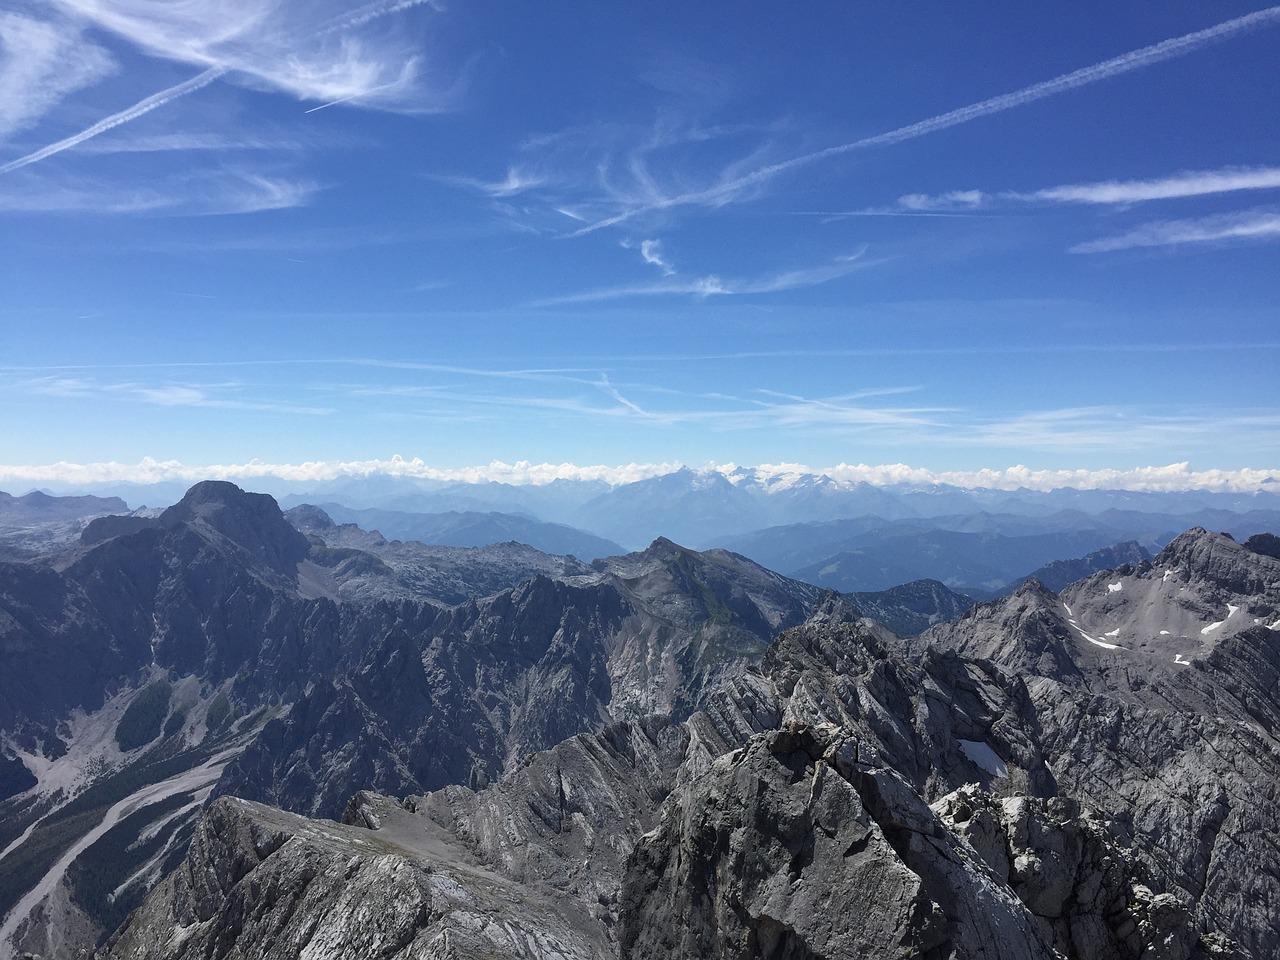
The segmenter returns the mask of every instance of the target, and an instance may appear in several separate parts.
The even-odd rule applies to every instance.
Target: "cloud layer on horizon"
[[[600,482],[616,486],[668,474],[684,467],[683,463],[633,463],[613,466],[494,461],[486,465],[458,468],[435,468],[421,459],[393,458],[350,461],[311,461],[294,464],[274,464],[255,461],[242,464],[197,465],[146,458],[134,464],[115,462],[81,463],[62,462],[44,465],[0,465],[0,485],[40,485],[63,491],[124,484],[194,483],[208,478],[247,482],[270,480],[307,485],[347,478],[381,477],[440,482],[543,485],[556,481]],[[742,467],[734,463],[701,465],[698,472],[732,475],[745,471],[771,486],[784,486],[804,475],[824,475],[840,483],[925,486],[939,484],[968,488],[1049,490],[1066,487],[1084,490],[1125,490],[1137,492],[1280,492],[1280,469],[1193,470],[1187,462],[1122,469],[1084,470],[1038,470],[1020,464],[1004,468],[938,471],[901,464],[845,464],[815,468],[793,462]]]

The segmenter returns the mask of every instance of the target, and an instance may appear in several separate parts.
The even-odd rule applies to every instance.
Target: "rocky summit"
[[[1191,529],[1156,555],[1090,574],[1056,592],[1033,578],[1004,598],[967,608],[940,584],[918,583],[886,595],[844,596],[777,575],[727,550],[693,551],[662,538],[641,552],[584,563],[502,544],[450,556],[335,523],[313,507],[292,512],[226,484],[201,484],[165,513],[89,524],[80,542],[0,566],[2,776],[0,810],[0,954],[123,958],[611,958],[1103,958],[1107,960],[1259,960],[1280,954],[1280,798],[1280,564],[1273,544]]]

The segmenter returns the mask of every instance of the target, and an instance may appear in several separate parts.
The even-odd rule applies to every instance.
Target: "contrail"
[[[75,146],[97,135],[145,114],[175,99],[205,87],[226,73],[226,67],[211,67],[195,77],[154,94],[121,111],[109,116],[78,133],[0,166],[0,174],[8,173]]]
[[[303,111],[304,114],[309,114],[326,108],[353,100],[365,97],[396,85],[401,81],[397,80],[391,82],[360,91],[338,99],[324,103],[312,108]]]
[[[615,215],[588,225],[570,235],[577,236],[625,221],[641,213],[698,203],[721,200],[744,187],[764,181],[784,172],[819,160],[870,147],[896,144],[1075,89],[1192,52],[1212,43],[1280,20],[1280,6],[1274,6],[1207,28],[1141,48],[1012,92],[994,97],[886,132],[763,167],[741,177],[704,190],[680,195]]]
[[[382,0],[382,2],[375,2],[331,20],[317,29],[312,36],[318,37],[360,26],[379,18],[424,4],[436,7],[436,0]]]
[[[8,173],[68,149],[119,125],[130,121],[177,98],[203,88],[228,72],[226,66],[216,66],[208,69],[195,77],[145,98],[131,107],[105,118],[79,133],[0,166],[0,174]],[[312,36],[317,37],[359,26],[384,16],[426,3],[434,3],[430,0],[383,0],[368,5],[315,31]],[[374,91],[364,92],[314,108],[318,110]]]

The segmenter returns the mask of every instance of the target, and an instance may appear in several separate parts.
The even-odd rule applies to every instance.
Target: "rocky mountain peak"
[[[1054,677],[1065,682],[1076,681],[1080,676],[1073,651],[1076,645],[1066,609],[1055,593],[1034,578],[1026,581],[1012,594],[994,601],[977,604],[959,619],[931,627],[918,637],[907,641],[907,650],[919,656],[932,645],[955,650],[966,656],[988,659],[1016,673],[1033,673]]]
[[[1022,603],[1042,603],[1050,605],[1055,605],[1057,601],[1057,594],[1039,580],[1033,577],[1026,581],[1014,592],[1013,596],[1018,598]]]
[[[305,529],[327,530],[336,527],[335,521],[320,507],[310,504],[302,504],[287,511],[284,515],[294,526]]]
[[[643,551],[643,555],[662,560],[670,560],[681,554],[690,552],[684,547],[665,537],[659,536]]]
[[[1235,541],[1229,534],[1210,532],[1201,527],[1194,527],[1174,539],[1153,561],[1155,567],[1176,571],[1186,580],[1199,580],[1243,595],[1266,592],[1270,583],[1280,581],[1280,561],[1262,552],[1256,552]]]
[[[185,523],[198,530],[214,532],[273,569],[286,574],[292,573],[297,563],[307,556],[309,543],[305,536],[289,524],[274,498],[265,494],[249,493],[227,481],[203,481],[191,487],[181,501],[165,510],[160,519],[161,526],[170,529]]]

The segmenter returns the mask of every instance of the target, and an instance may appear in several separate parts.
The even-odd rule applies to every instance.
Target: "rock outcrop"
[[[405,960],[507,956],[521,958],[592,958],[604,955],[563,905],[453,857],[448,866],[431,866],[413,842],[399,843],[384,832],[307,819],[231,798],[217,801],[204,816],[183,866],[169,876],[105,947],[106,956],[142,960],[182,957],[251,957],[267,960],[306,958]]]
[[[1106,813],[1157,894],[1175,896],[1190,913],[1193,925],[1232,937],[1251,957],[1267,957],[1280,950],[1280,927],[1269,904],[1280,902],[1280,850],[1272,839],[1280,818],[1274,784],[1280,781],[1280,713],[1275,695],[1280,683],[1280,563],[1227,537],[1194,529],[1176,539],[1151,563],[1100,573],[1070,586],[1058,597],[1036,584],[925,633],[915,644],[988,657],[1022,676],[1030,693],[1043,752],[1061,790],[1092,809]]]

